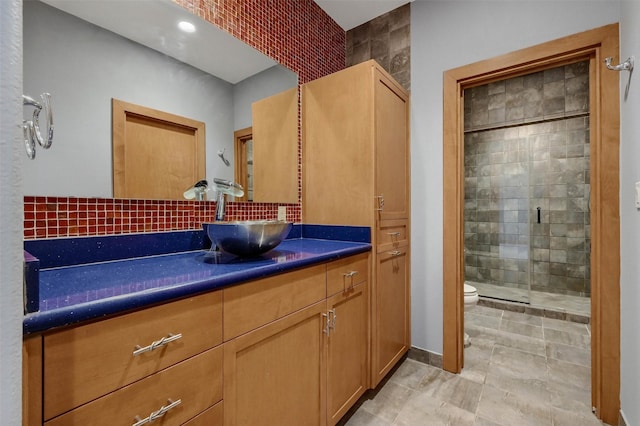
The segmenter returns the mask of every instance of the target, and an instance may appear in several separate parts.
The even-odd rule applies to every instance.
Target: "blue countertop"
[[[275,249],[259,257],[243,258],[220,252],[213,252],[205,248],[175,253],[155,254],[149,256],[101,261],[94,263],[72,264],[39,269],[38,277],[39,299],[38,311],[25,314],[23,325],[24,334],[34,333],[128,311],[229,286],[368,251],[372,248],[368,242],[331,239],[309,238],[298,230],[294,238],[285,240]],[[311,233],[316,236],[323,234]]]

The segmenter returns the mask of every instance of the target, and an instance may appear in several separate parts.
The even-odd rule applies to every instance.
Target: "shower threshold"
[[[567,320],[583,323],[590,323],[590,297],[577,296],[537,291],[530,291],[523,289],[512,288],[491,284],[473,282],[469,284],[477,288],[480,299],[479,304],[512,311],[523,312],[533,315]]]

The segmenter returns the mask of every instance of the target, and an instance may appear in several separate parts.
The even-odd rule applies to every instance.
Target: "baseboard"
[[[442,361],[442,355],[437,353],[432,352],[422,349],[415,347],[411,347],[408,353],[407,357],[414,360],[442,369],[443,362]]]
[[[619,413],[618,426],[629,426],[629,423],[627,422],[623,412],[622,409],[621,409]]]

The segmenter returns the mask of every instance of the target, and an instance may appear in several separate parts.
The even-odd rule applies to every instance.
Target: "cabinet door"
[[[379,220],[400,219],[405,219],[409,217],[409,154],[408,121],[408,94],[399,85],[376,69],[375,76],[375,97],[376,163],[376,194],[379,198]]]
[[[368,310],[367,283],[365,282],[336,295],[327,300],[328,312],[328,319],[331,325],[328,337],[327,392],[328,424],[335,425],[340,419],[367,389],[368,381],[368,367],[367,363],[368,345],[367,331],[368,327]]]
[[[324,425],[326,421],[325,373],[324,336],[326,305],[324,300],[234,339],[224,344],[224,424],[228,426],[285,425]]]
[[[261,202],[298,203],[298,89],[296,87],[252,104],[253,148],[253,201]]]
[[[408,350],[410,346],[410,297],[409,274],[409,248],[405,247],[377,254],[377,277],[373,297],[373,340],[372,344],[373,367],[372,386],[376,386],[380,381]]]

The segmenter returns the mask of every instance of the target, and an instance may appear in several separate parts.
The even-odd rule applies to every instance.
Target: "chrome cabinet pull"
[[[163,406],[158,410],[151,413],[148,417],[144,418],[140,418],[140,416],[135,416],[136,423],[131,426],[141,426],[150,423],[163,416],[170,410],[181,404],[181,399],[174,401],[168,399],[169,405]]]
[[[351,272],[343,273],[343,275],[344,277],[351,278],[358,274],[360,272],[356,271],[349,271]]]
[[[325,326],[322,331],[326,334],[328,335],[330,334],[331,324],[329,317],[327,313],[322,313],[322,315],[325,319]]]
[[[382,194],[374,197],[378,199],[378,208],[374,210],[379,211],[383,211],[384,209],[384,195]]]
[[[330,329],[334,329],[335,330],[337,318],[337,315],[335,309],[332,309],[328,311],[328,313],[331,319],[328,321],[329,327]]]
[[[394,237],[399,237],[401,233],[399,232],[388,232],[390,233],[386,233],[393,238]]]
[[[171,342],[175,341],[183,337],[181,333],[175,334],[168,333],[168,336],[164,337],[159,340],[153,342],[149,345],[145,347],[141,347],[137,344],[133,353],[133,356],[136,356],[146,352],[149,352],[166,345]]]
[[[402,255],[402,252],[401,252],[397,250],[389,252],[392,256],[396,257]]]

